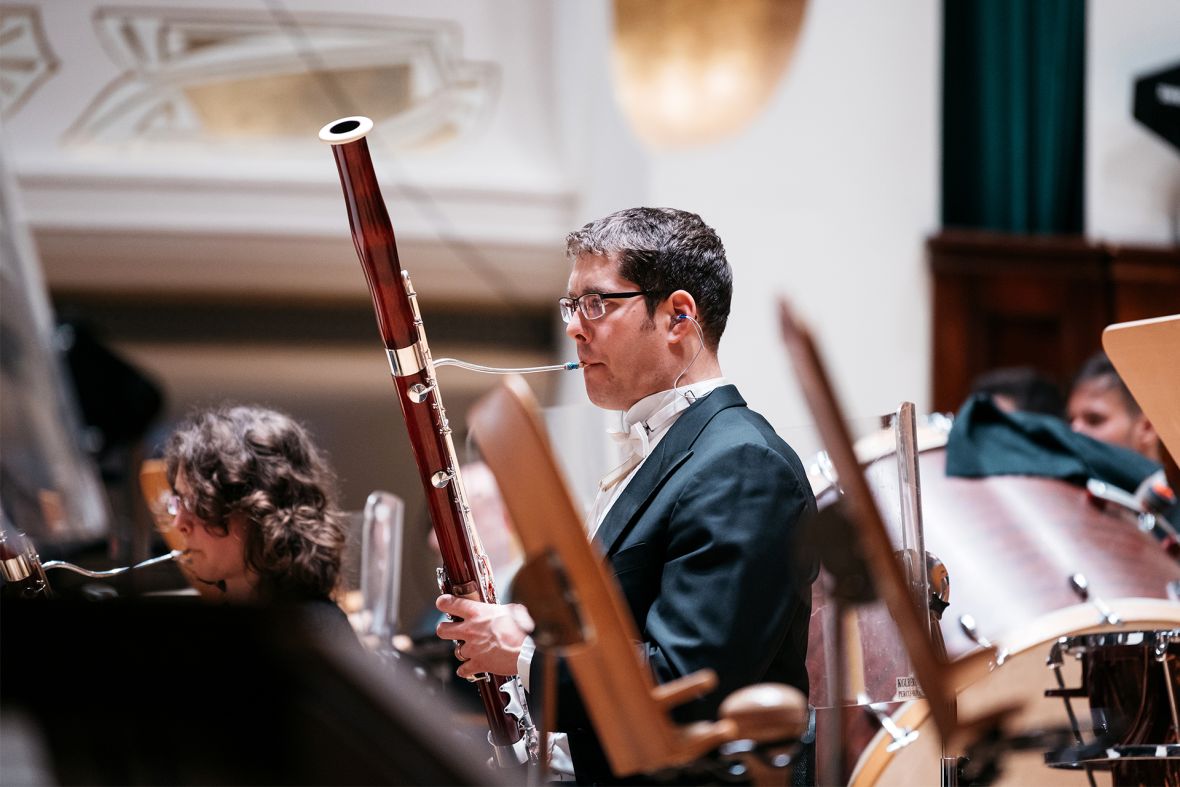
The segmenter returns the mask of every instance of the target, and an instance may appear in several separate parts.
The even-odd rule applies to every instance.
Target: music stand
[[[1106,353],[1139,406],[1151,422],[1164,446],[1173,458],[1180,459],[1180,314],[1111,325],[1103,331],[1102,342]]]
[[[723,744],[739,740],[770,743],[795,738],[807,727],[804,697],[791,687],[763,683],[734,692],[721,707],[722,719],[679,725],[670,720],[669,710],[714,689],[718,680],[712,670],[701,670],[657,686],[634,644],[641,640],[619,589],[604,568],[602,557],[586,537],[580,516],[551,451],[532,391],[521,377],[513,376],[478,402],[468,416],[473,438],[496,478],[522,544],[526,562],[517,575],[513,595],[525,603],[538,623],[538,651],[559,652],[565,659],[615,775],[622,777],[692,764]],[[776,778],[771,771],[759,771],[755,756],[740,755],[756,784]]]
[[[797,376],[829,456],[837,472],[850,516],[854,522],[876,590],[894,619],[918,681],[930,707],[932,719],[944,746],[949,748],[996,726],[1009,709],[965,722],[956,717],[955,690],[969,676],[982,671],[995,656],[995,648],[983,648],[948,664],[939,657],[927,633],[930,629],[919,616],[878,509],[866,481],[825,368],[809,331],[785,300],[780,300],[781,331]]]
[[[406,665],[382,665],[353,638],[346,622],[309,605],[259,607],[209,604],[196,599],[165,597],[102,601],[2,601],[3,633],[0,643],[0,699],[7,747],[0,774],[3,783],[26,783],[17,769],[23,759],[38,763],[50,772],[33,775],[32,783],[146,785],[346,785],[509,784],[509,774],[489,767],[455,724],[452,707]]]

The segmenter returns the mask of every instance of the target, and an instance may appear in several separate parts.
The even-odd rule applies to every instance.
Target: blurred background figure
[[[165,390],[153,376],[122,355],[85,321],[64,319],[57,325],[56,338],[64,357],[83,420],[82,442],[97,466],[111,513],[111,529],[105,545],[98,545],[117,565],[138,562],[158,552],[136,483],[137,472],[145,458],[145,440],[164,412],[167,404]]]
[[[511,601],[511,583],[523,560],[523,552],[497,483],[489,467],[483,461],[472,461],[461,465],[461,475],[476,530],[492,569],[498,599],[502,602]],[[439,675],[454,678],[451,666],[452,647],[447,643],[441,642],[434,635],[435,626],[443,618],[432,602],[422,608],[407,634],[398,640],[402,650],[414,648],[424,660],[436,657],[446,660],[445,671],[440,670]],[[431,527],[428,537],[428,543],[436,561],[442,561],[436,534]]]
[[[200,411],[179,426],[168,441],[165,453],[167,476],[173,492],[168,504],[174,530],[185,539],[181,563],[197,582],[216,588],[225,600],[237,602],[300,602],[328,625],[349,623],[331,597],[339,579],[346,532],[336,501],[335,476],[306,429],[288,415],[260,407],[236,406]]]
[[[1098,440],[1131,449],[1158,463],[1161,459],[1158,437],[1151,423],[1140,408],[1104,352],[1099,351],[1085,362],[1074,379],[1067,405],[1067,418],[1073,430]]]
[[[1059,386],[1045,374],[1031,367],[1007,367],[990,370],[976,377],[971,386],[972,393],[982,393],[990,395],[997,407],[1006,412],[1019,411],[1041,413],[1063,418],[1065,414],[1065,401]]]
[[[473,519],[492,568],[498,592],[502,597],[508,593],[512,581],[522,562],[523,554],[513,525],[494,476],[488,466],[482,460],[464,464],[461,470]],[[438,549],[433,530],[431,534],[432,547]]]
[[[460,472],[476,531],[492,569],[498,600],[503,603],[511,601],[512,581],[523,562],[523,551],[493,473],[483,461],[462,462]],[[394,638],[395,647],[401,652],[403,661],[421,669],[432,688],[440,689],[464,713],[463,720],[475,724],[477,743],[486,735],[486,729],[481,727],[483,715],[478,695],[470,690],[469,684],[455,673],[459,663],[455,657],[453,643],[439,639],[435,634],[436,626],[447,617],[436,609],[432,600],[412,612],[406,619],[408,624],[402,633]],[[442,558],[435,530],[428,525],[427,543],[435,566],[441,565]]]

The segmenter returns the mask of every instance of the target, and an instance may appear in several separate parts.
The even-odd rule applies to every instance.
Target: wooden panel
[[[986,370],[1008,366],[1032,366],[1049,375],[1065,388],[1084,360],[1101,347],[1101,332],[1108,324],[1180,313],[1180,247],[1158,248],[1091,243],[1077,236],[1015,236],[965,230],[947,230],[927,241],[933,278],[933,407],[940,411],[956,410],[968,394],[972,380]]]
[[[928,240],[934,283],[933,407],[940,411],[956,411],[967,395],[974,377],[996,367],[1028,365],[1040,369],[1064,385],[1088,355],[1100,347],[1101,332],[1112,314],[1104,250],[1075,237],[1022,237],[970,231],[948,231]]]
[[[1142,247],[1110,246],[1110,274],[1114,287],[1114,322],[1125,322],[1180,313],[1180,248],[1156,249]]]

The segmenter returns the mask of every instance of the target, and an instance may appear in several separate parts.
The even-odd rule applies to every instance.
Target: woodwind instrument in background
[[[332,145],[347,206],[355,247],[366,276],[380,332],[387,354],[432,522],[442,555],[443,567],[438,570],[441,592],[484,602],[497,603],[491,568],[474,528],[443,403],[414,292],[408,274],[400,267],[394,232],[380,193],[365,137],[374,125],[370,119],[361,116],[344,118],[325,125],[318,137]],[[523,691],[516,676],[485,675],[472,679],[481,695],[490,729],[489,738],[498,763],[505,767],[523,764],[531,759],[532,727],[523,703]]]

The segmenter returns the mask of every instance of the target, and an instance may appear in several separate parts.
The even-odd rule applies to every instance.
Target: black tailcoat
[[[642,465],[606,516],[594,539],[610,565],[640,632],[642,647],[656,681],[662,683],[706,667],[716,671],[720,684],[714,692],[675,711],[678,722],[715,718],[719,703],[737,688],[759,682],[783,682],[807,692],[806,654],[813,566],[798,564],[794,543],[801,519],[816,506],[799,457],[760,415],[750,410],[733,385],[721,386],[685,410]],[[566,669],[559,679],[559,729],[568,732],[579,783],[606,783],[615,781]],[[530,683],[535,689],[541,685],[537,658]]]

